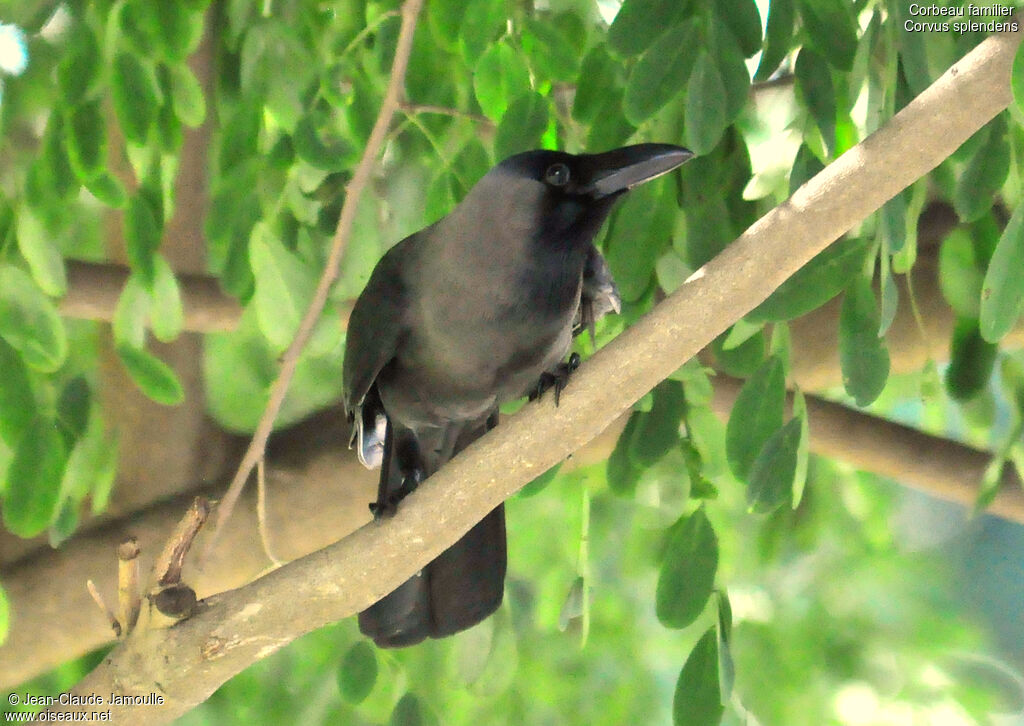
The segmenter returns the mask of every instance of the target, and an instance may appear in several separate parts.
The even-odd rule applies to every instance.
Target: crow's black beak
[[[581,155],[579,165],[584,177],[581,181],[581,191],[598,199],[626,191],[636,186],[663,175],[677,168],[695,155],[687,148],[666,144],[645,143],[621,148],[598,154]]]

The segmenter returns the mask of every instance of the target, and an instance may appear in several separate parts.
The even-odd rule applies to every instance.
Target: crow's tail
[[[499,505],[457,542],[410,579],[359,615],[359,629],[381,647],[402,647],[416,644],[427,637],[444,637],[474,626],[495,611],[502,602],[506,564],[506,537],[503,505]],[[389,421],[385,441],[380,486],[386,496],[408,488],[408,476],[419,471],[424,477],[435,471],[443,463],[493,427],[497,417],[491,415],[486,422],[443,433],[437,442],[418,441],[408,430],[396,431]],[[421,453],[430,451],[435,456],[425,456]]]

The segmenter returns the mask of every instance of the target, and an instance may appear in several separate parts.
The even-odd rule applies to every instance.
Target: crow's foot
[[[392,516],[396,513],[399,502],[417,488],[422,479],[421,472],[416,471],[405,476],[401,487],[395,491],[388,493],[380,491],[376,502],[369,503],[369,508],[376,520]]]
[[[573,352],[567,362],[559,364],[553,372],[542,372],[539,382],[529,396],[529,401],[538,400],[548,389],[553,389],[556,407],[560,401],[560,394],[567,384],[571,373],[579,367],[581,360],[578,353]]]

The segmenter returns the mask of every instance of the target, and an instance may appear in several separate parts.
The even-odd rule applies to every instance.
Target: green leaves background
[[[943,375],[949,400],[962,401],[978,439],[997,430],[995,414],[1021,416],[1012,374],[1014,357],[1003,342],[1019,323],[1022,302],[1021,107],[993,120],[930,176],[825,250],[715,343],[708,361],[687,363],[634,407],[609,461],[578,472],[551,471],[538,479],[518,507],[527,552],[513,553],[513,579],[507,609],[477,631],[406,655],[374,655],[347,625],[310,637],[310,659],[281,654],[297,694],[330,672],[322,722],[492,723],[496,712],[521,723],[716,723],[747,708],[763,723],[795,723],[851,678],[876,678],[864,664],[874,649],[914,658],[934,657],[938,642],[964,642],[968,628],[948,623],[923,635],[929,614],[907,605],[897,636],[878,638],[851,613],[837,613],[832,624],[788,609],[790,594],[770,582],[757,585],[776,610],[769,626],[742,596],[734,633],[725,588],[781,559],[800,557],[828,534],[869,550],[861,538],[885,529],[893,497],[862,494],[865,479],[808,456],[808,418],[802,393],[793,389],[789,322],[833,304],[844,386],[829,393],[850,405],[885,409],[899,393],[915,399],[937,376],[937,364],[910,384],[891,379],[887,330],[913,300],[904,282],[918,255],[918,219],[926,205],[947,205],[956,225],[937,245],[940,286],[957,318]],[[0,2],[0,17],[24,24],[33,34],[30,70],[6,81],[0,121],[0,271],[0,492],[5,528],[20,537],[46,533],[55,545],[74,533],[83,512],[103,510],[115,477],[117,442],[96,402],[96,325],[61,319],[57,301],[68,290],[67,258],[106,259],[104,221],[120,220],[131,273],[112,324],[116,357],[140,390],[165,406],[181,403],[185,388],[148,341],[175,341],[184,327],[184,308],[168,252],[184,134],[209,123],[209,201],[204,220],[210,271],[246,309],[236,332],[206,336],[203,363],[208,411],[226,430],[251,431],[321,268],[350,176],[378,111],[397,40],[399,3],[389,0],[296,1],[78,0],[63,4],[67,27],[55,36],[37,35],[50,12],[45,3]],[[677,173],[635,191],[618,205],[599,239],[626,306],[597,329],[602,345],[724,248],[763,213],[888,119],[982,37],[975,35],[901,33],[902,4],[814,0],[728,1],[625,0],[621,3],[429,0],[419,21],[405,95],[372,189],[364,196],[329,308],[302,359],[278,425],[286,425],[338,399],[344,336],[340,317],[388,246],[450,210],[490,166],[509,154],[538,147],[594,152],[641,140],[685,144],[701,155]],[[253,722],[284,718],[286,709],[252,695],[282,692],[273,671],[255,669],[216,695],[193,719],[245,712]],[[867,591],[886,576],[886,594],[906,588],[904,575],[864,566],[870,560],[827,552],[814,574],[827,590],[844,569]],[[745,378],[727,424],[711,413],[713,374]],[[215,78],[200,78],[189,64],[206,28],[214,28]],[[654,658],[673,678],[654,677],[635,645],[658,643]],[[550,685],[567,672],[584,673],[588,684],[572,694]],[[761,661],[785,665],[792,678],[761,682]],[[809,592],[809,612],[835,612],[827,593]],[[876,504],[860,510],[835,492],[847,486]],[[1018,106],[1024,93],[1024,63],[1018,58],[1012,79]],[[622,664],[618,677],[595,672],[594,662]],[[5,602],[0,595],[0,634],[6,627]],[[565,654],[568,637],[585,650]]]

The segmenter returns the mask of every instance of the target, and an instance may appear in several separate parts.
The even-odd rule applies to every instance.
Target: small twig
[[[107,605],[92,580],[88,579],[86,583],[87,588],[92,598],[107,619],[116,637],[120,638],[122,631],[121,625],[117,618],[112,611]]]
[[[485,116],[447,107],[432,105],[404,103],[399,106],[404,113],[413,115],[423,113],[428,114],[443,115],[470,120],[485,126],[492,130],[495,130],[495,123]]]
[[[340,58],[344,58],[366,39],[366,37],[377,29],[382,23],[391,18],[398,16],[401,12],[394,10],[390,10],[383,13],[357,33],[338,56]]]
[[[264,552],[275,568],[285,563],[275,555],[270,544],[266,513],[266,491],[265,458],[260,458],[257,467],[257,504],[258,528],[262,545]]]
[[[134,537],[129,537],[120,544],[117,549],[118,567],[118,594],[120,621],[125,635],[131,633],[137,623],[141,608],[141,592],[139,582],[139,567],[138,558],[140,551],[137,541]]]
[[[762,81],[758,81],[750,83],[750,92],[755,93],[773,88],[791,86],[795,81],[795,75],[792,73],[782,73],[775,77]]]
[[[300,356],[327,301],[330,290],[338,276],[340,263],[354,223],[358,202],[371,177],[378,153],[387,134],[395,111],[399,108],[417,20],[423,0],[406,0],[402,8],[402,20],[389,82],[378,116],[359,163],[348,186],[328,259],[314,295],[294,339],[283,356],[280,374],[271,386],[268,403],[240,465],[218,509],[216,525],[203,555],[204,559],[211,553],[252,471],[263,456],[268,438],[293,376]]]
[[[196,497],[188,511],[179,522],[156,562],[154,569],[154,573],[159,575],[157,582],[158,587],[180,584],[184,560],[192,545],[200,529],[208,517],[211,508],[208,500],[204,497]]]

